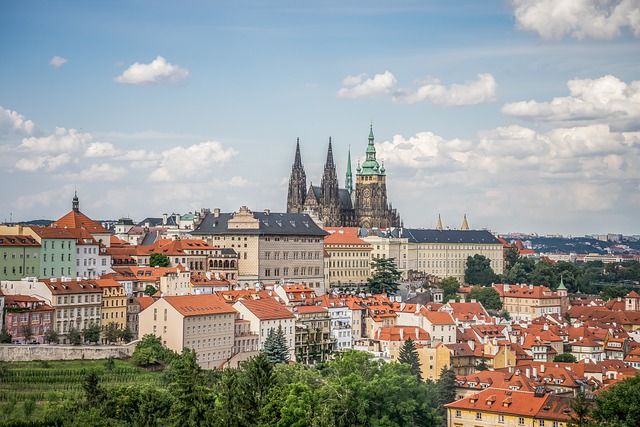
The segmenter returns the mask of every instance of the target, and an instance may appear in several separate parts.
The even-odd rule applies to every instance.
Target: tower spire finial
[[[74,192],[74,196],[72,202],[72,207],[73,211],[78,212],[79,212],[79,200],[77,194],[77,189],[75,189]]]
[[[437,230],[442,230],[443,228],[440,214],[438,214],[438,219],[436,227]]]
[[[351,161],[350,150],[350,144],[348,150],[347,170],[346,175],[345,186],[349,194],[351,194],[353,190],[352,173]]]
[[[464,217],[463,222],[461,228],[463,230],[469,230],[469,226],[467,220],[466,214],[464,214]]]

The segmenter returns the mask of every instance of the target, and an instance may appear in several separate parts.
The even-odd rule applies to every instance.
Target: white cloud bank
[[[178,66],[168,63],[164,57],[159,56],[149,64],[134,63],[119,76],[114,79],[118,83],[137,85],[156,84],[172,84],[181,82],[189,78],[189,71]]]
[[[551,102],[538,102],[534,100],[515,102],[504,105],[502,110],[504,114],[530,121],[564,127],[596,123],[609,124],[613,130],[640,130],[640,81],[633,81],[628,84],[613,76],[608,75],[597,79],[576,79],[568,81],[569,96],[553,98]]]
[[[31,135],[35,128],[34,122],[26,119],[23,115],[11,110],[0,107],[0,138],[2,138],[12,134]]]
[[[66,63],[67,63],[67,59],[63,57],[59,56],[54,56],[49,62],[50,65],[55,68],[59,68]]]
[[[488,103],[496,100],[497,83],[491,74],[486,73],[484,74],[479,74],[477,79],[473,81],[468,81],[462,84],[452,84],[449,89],[437,79],[430,80],[413,92],[405,90],[399,90],[394,96],[394,101],[410,104],[423,101],[427,101],[438,105],[453,106],[472,105]]]
[[[588,38],[593,39],[612,39],[619,36],[624,29],[629,29],[636,37],[640,37],[640,0],[512,0],[516,21],[519,28],[538,33],[542,39],[560,39],[567,36],[580,40]]]
[[[232,158],[239,153],[233,148],[224,149],[221,143],[216,141],[209,141],[185,147],[177,146],[163,152],[161,162],[158,168],[153,171],[150,177],[151,181],[159,181],[163,182],[178,181],[187,181],[209,176],[211,172],[224,165],[230,162]]]
[[[356,76],[348,76],[343,81],[343,87],[338,90],[337,96],[341,98],[356,98],[369,97],[386,94],[392,91],[396,82],[394,75],[390,71],[386,71],[382,74],[376,74],[372,79],[363,73]]]

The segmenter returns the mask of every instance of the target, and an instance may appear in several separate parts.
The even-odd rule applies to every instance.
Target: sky
[[[508,232],[575,235],[598,233],[640,234],[640,0],[460,0],[453,2],[417,0],[232,1],[57,1],[5,0],[0,5],[0,222],[59,218],[69,211],[76,190],[82,212],[94,219],[143,218],[210,208],[230,212],[246,206],[255,211],[286,212],[287,186],[298,137],[308,182],[319,185],[330,137],[342,187],[349,149],[354,167],[364,158],[370,124],[374,130],[377,156],[386,168],[389,201],[398,209],[406,228],[434,228],[439,214],[445,227],[460,228],[465,213],[471,228]]]

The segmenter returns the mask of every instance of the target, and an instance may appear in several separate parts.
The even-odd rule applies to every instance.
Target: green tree
[[[505,308],[498,313],[498,317],[499,317],[507,321],[510,321],[511,319],[511,315]]]
[[[404,343],[399,352],[398,362],[407,364],[410,368],[411,373],[415,375],[419,379],[417,380],[422,380],[421,364],[417,350],[413,341],[411,338],[407,338]]]
[[[85,397],[88,407],[96,407],[100,404],[102,399],[104,395],[104,391],[100,384],[100,379],[96,371],[92,370],[85,375],[83,382],[83,388],[85,392]]]
[[[242,393],[246,401],[246,416],[250,419],[259,420],[267,403],[268,394],[274,385],[275,378],[274,369],[274,365],[269,361],[263,351],[254,357],[242,363],[243,374],[241,378],[241,385]]]
[[[24,339],[24,343],[29,343],[33,337],[33,331],[30,325],[25,325],[21,327],[21,333]]]
[[[153,296],[157,291],[157,290],[153,285],[149,284],[148,284],[145,289],[144,292],[145,295],[149,296]]]
[[[634,377],[630,377],[616,383],[601,392],[595,399],[590,415],[593,420],[599,425],[605,425],[630,427],[640,425],[640,375],[635,375]]]
[[[553,360],[555,362],[572,363],[576,363],[577,361],[576,357],[573,354],[569,353],[563,353],[555,356]]]
[[[82,334],[78,329],[74,327],[70,327],[68,333],[67,332],[67,337],[71,345],[78,345],[82,344],[82,340],[83,338]]]
[[[264,343],[263,348],[264,353],[268,360],[273,364],[282,363],[288,363],[290,357],[289,348],[286,341],[286,337],[280,325],[277,329],[270,328]]]
[[[443,301],[446,302],[451,299],[455,299],[460,286],[459,282],[456,278],[452,277],[447,277],[442,279],[438,285],[438,288],[442,289],[444,293],[443,297]]]
[[[100,325],[96,323],[92,323],[83,330],[82,334],[84,338],[85,342],[92,343],[97,343],[100,339],[100,334],[101,332]]]
[[[53,344],[58,344],[59,342],[59,337],[58,333],[54,330],[52,329],[48,329],[44,334],[44,339],[46,343]]]
[[[544,260],[540,260],[535,266],[531,274],[530,283],[534,285],[540,286],[544,286],[549,287],[556,286],[556,283],[559,283],[559,276],[557,271],[555,265],[548,261]]]
[[[124,342],[125,343],[129,343],[133,338],[133,334],[129,328],[130,327],[126,327],[126,328],[119,330],[119,334],[118,338]]]
[[[489,368],[488,364],[486,363],[486,359],[483,357],[482,356],[480,360],[476,365],[476,371],[479,372],[488,370]]]
[[[441,410],[440,415],[444,417],[447,414],[444,405],[452,402],[456,400],[457,377],[452,367],[444,366],[441,370],[439,379],[436,382],[437,398],[437,402]]]
[[[150,256],[149,260],[150,266],[159,267],[168,267],[170,264],[170,259],[166,255],[159,253],[155,252],[150,255]]]
[[[9,343],[9,345],[12,341],[12,336],[8,331],[4,325],[3,325],[1,330],[0,331],[0,343]],[[1,313],[0,313],[1,316],[3,314]]]
[[[119,421],[120,425],[127,425],[143,427],[150,427],[163,426],[167,425],[170,410],[173,403],[173,399],[169,391],[151,384],[135,384],[133,385],[122,385],[108,389],[102,405],[103,411],[103,416],[107,416]]]
[[[500,310],[502,307],[502,302],[499,294],[493,287],[488,287],[474,286],[469,293],[469,298],[474,299],[482,304],[485,309],[492,310]]]
[[[174,380],[170,387],[170,392],[174,396],[175,401],[170,410],[170,417],[171,425],[180,427],[184,426],[195,427],[202,426],[209,417],[209,412],[214,406],[214,397],[211,391],[206,385],[206,378],[202,370],[197,361],[197,355],[195,351],[191,349],[185,349],[181,356],[177,357],[172,363],[174,370]]]
[[[152,334],[147,334],[142,337],[138,343],[132,355],[132,359],[135,365],[146,367],[147,366],[161,363],[168,364],[178,356],[175,352],[165,347],[162,343],[159,337]]]
[[[497,283],[499,281],[499,277],[493,271],[490,264],[490,260],[483,255],[476,254],[476,255],[467,257],[465,275],[464,277],[467,284],[485,286],[489,286],[493,283]]]
[[[120,332],[119,325],[115,322],[109,322],[105,327],[103,332],[103,336],[105,340],[109,343],[114,343],[118,340],[120,336]]]
[[[367,287],[368,291],[373,294],[379,294],[385,292],[390,295],[393,295],[398,292],[399,286],[397,282],[401,279],[401,274],[397,270],[394,258],[373,258],[372,264],[373,274],[368,280]]]
[[[504,257],[505,263],[505,267],[507,271],[511,270],[515,265],[521,258],[521,257],[518,250],[515,246],[509,246],[509,247],[505,252]]]
[[[571,420],[567,425],[569,427],[583,427],[591,425],[589,419],[593,403],[593,395],[588,395],[582,391],[579,391],[573,399],[571,400],[570,407],[572,411]]]

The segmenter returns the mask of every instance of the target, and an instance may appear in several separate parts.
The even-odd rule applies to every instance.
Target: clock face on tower
[[[367,188],[363,190],[363,196],[366,198],[370,197],[370,189]]]

